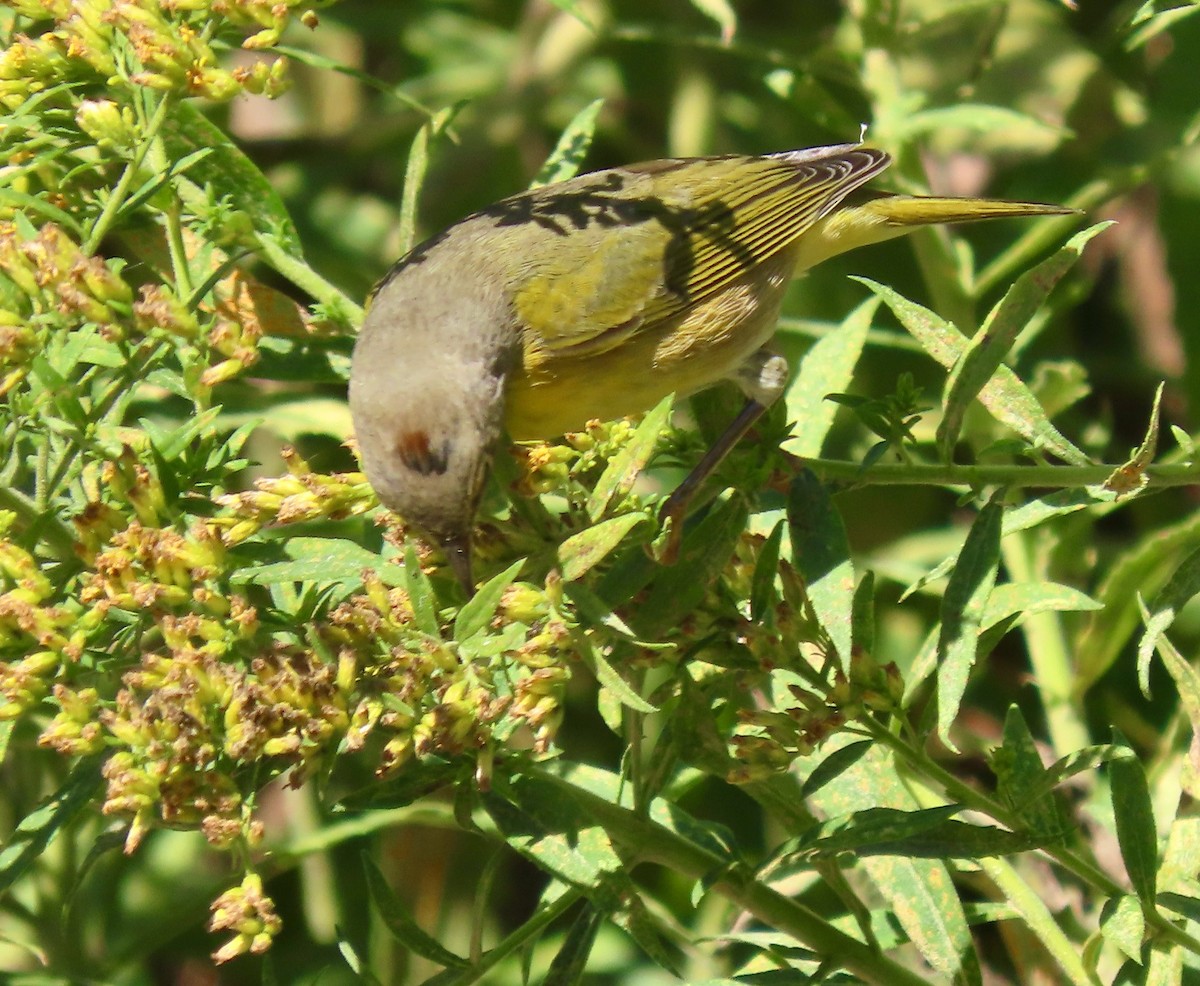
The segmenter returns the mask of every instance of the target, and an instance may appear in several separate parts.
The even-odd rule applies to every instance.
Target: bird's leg
[[[666,500],[659,512],[660,522],[671,524],[666,541],[657,556],[659,562],[667,565],[674,564],[678,557],[682,534],[682,524],[695,493],[737,443],[785,390],[789,375],[789,367],[785,358],[763,347],[755,352],[739,366],[731,378],[747,396],[747,403],[692,471]]]

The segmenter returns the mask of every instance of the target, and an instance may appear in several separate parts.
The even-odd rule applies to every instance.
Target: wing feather
[[[838,145],[759,157],[738,156],[662,161],[583,176],[509,201],[520,204],[521,216],[547,229],[547,235],[571,235],[571,250],[544,250],[540,262],[528,264],[514,300],[517,315],[527,328],[526,364],[537,364],[556,355],[579,355],[611,349],[727,287],[803,235],[853,191],[889,165],[885,152],[856,145]]]

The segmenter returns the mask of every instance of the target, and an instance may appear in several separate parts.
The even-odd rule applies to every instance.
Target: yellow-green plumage
[[[587,423],[646,410],[671,391],[683,397],[730,377],[761,407],[777,397],[787,377],[767,350],[788,280],[833,255],[905,233],[918,225],[1065,212],[1057,206],[991,200],[886,196],[848,205],[845,198],[889,165],[886,153],[858,145],[841,145],[768,155],[666,160],[597,172],[514,196],[476,213],[423,244],[394,267],[377,291],[355,350],[349,397],[367,474],[383,501],[458,553],[460,576],[469,569],[465,544],[495,441],[503,428],[515,439],[549,438]]]

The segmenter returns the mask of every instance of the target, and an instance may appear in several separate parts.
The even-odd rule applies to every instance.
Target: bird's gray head
[[[444,547],[461,580],[468,584],[470,530],[502,425],[507,378],[520,342],[501,285],[490,283],[480,266],[456,256],[452,265],[443,254],[448,243],[442,243],[418,260],[402,265],[383,285],[368,312],[354,350],[350,387],[350,409],[366,476],[383,503]]]

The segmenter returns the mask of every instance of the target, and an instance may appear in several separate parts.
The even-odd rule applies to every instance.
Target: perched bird
[[[788,280],[835,254],[904,234],[919,225],[1070,212],[1058,206],[995,200],[884,195],[849,204],[846,197],[890,165],[888,154],[856,143],[761,155],[659,160],[596,172],[512,196],[469,216],[413,249],[377,285],[355,347],[350,384],[350,408],[366,475],[383,503],[442,547],[469,596],[473,590],[470,549],[473,520],[501,431],[517,440],[551,438],[596,419],[605,420],[648,409],[669,393],[685,397],[727,378],[736,382],[749,399],[743,412],[665,507],[678,525],[689,494],[787,386],[788,364],[768,348]]]

